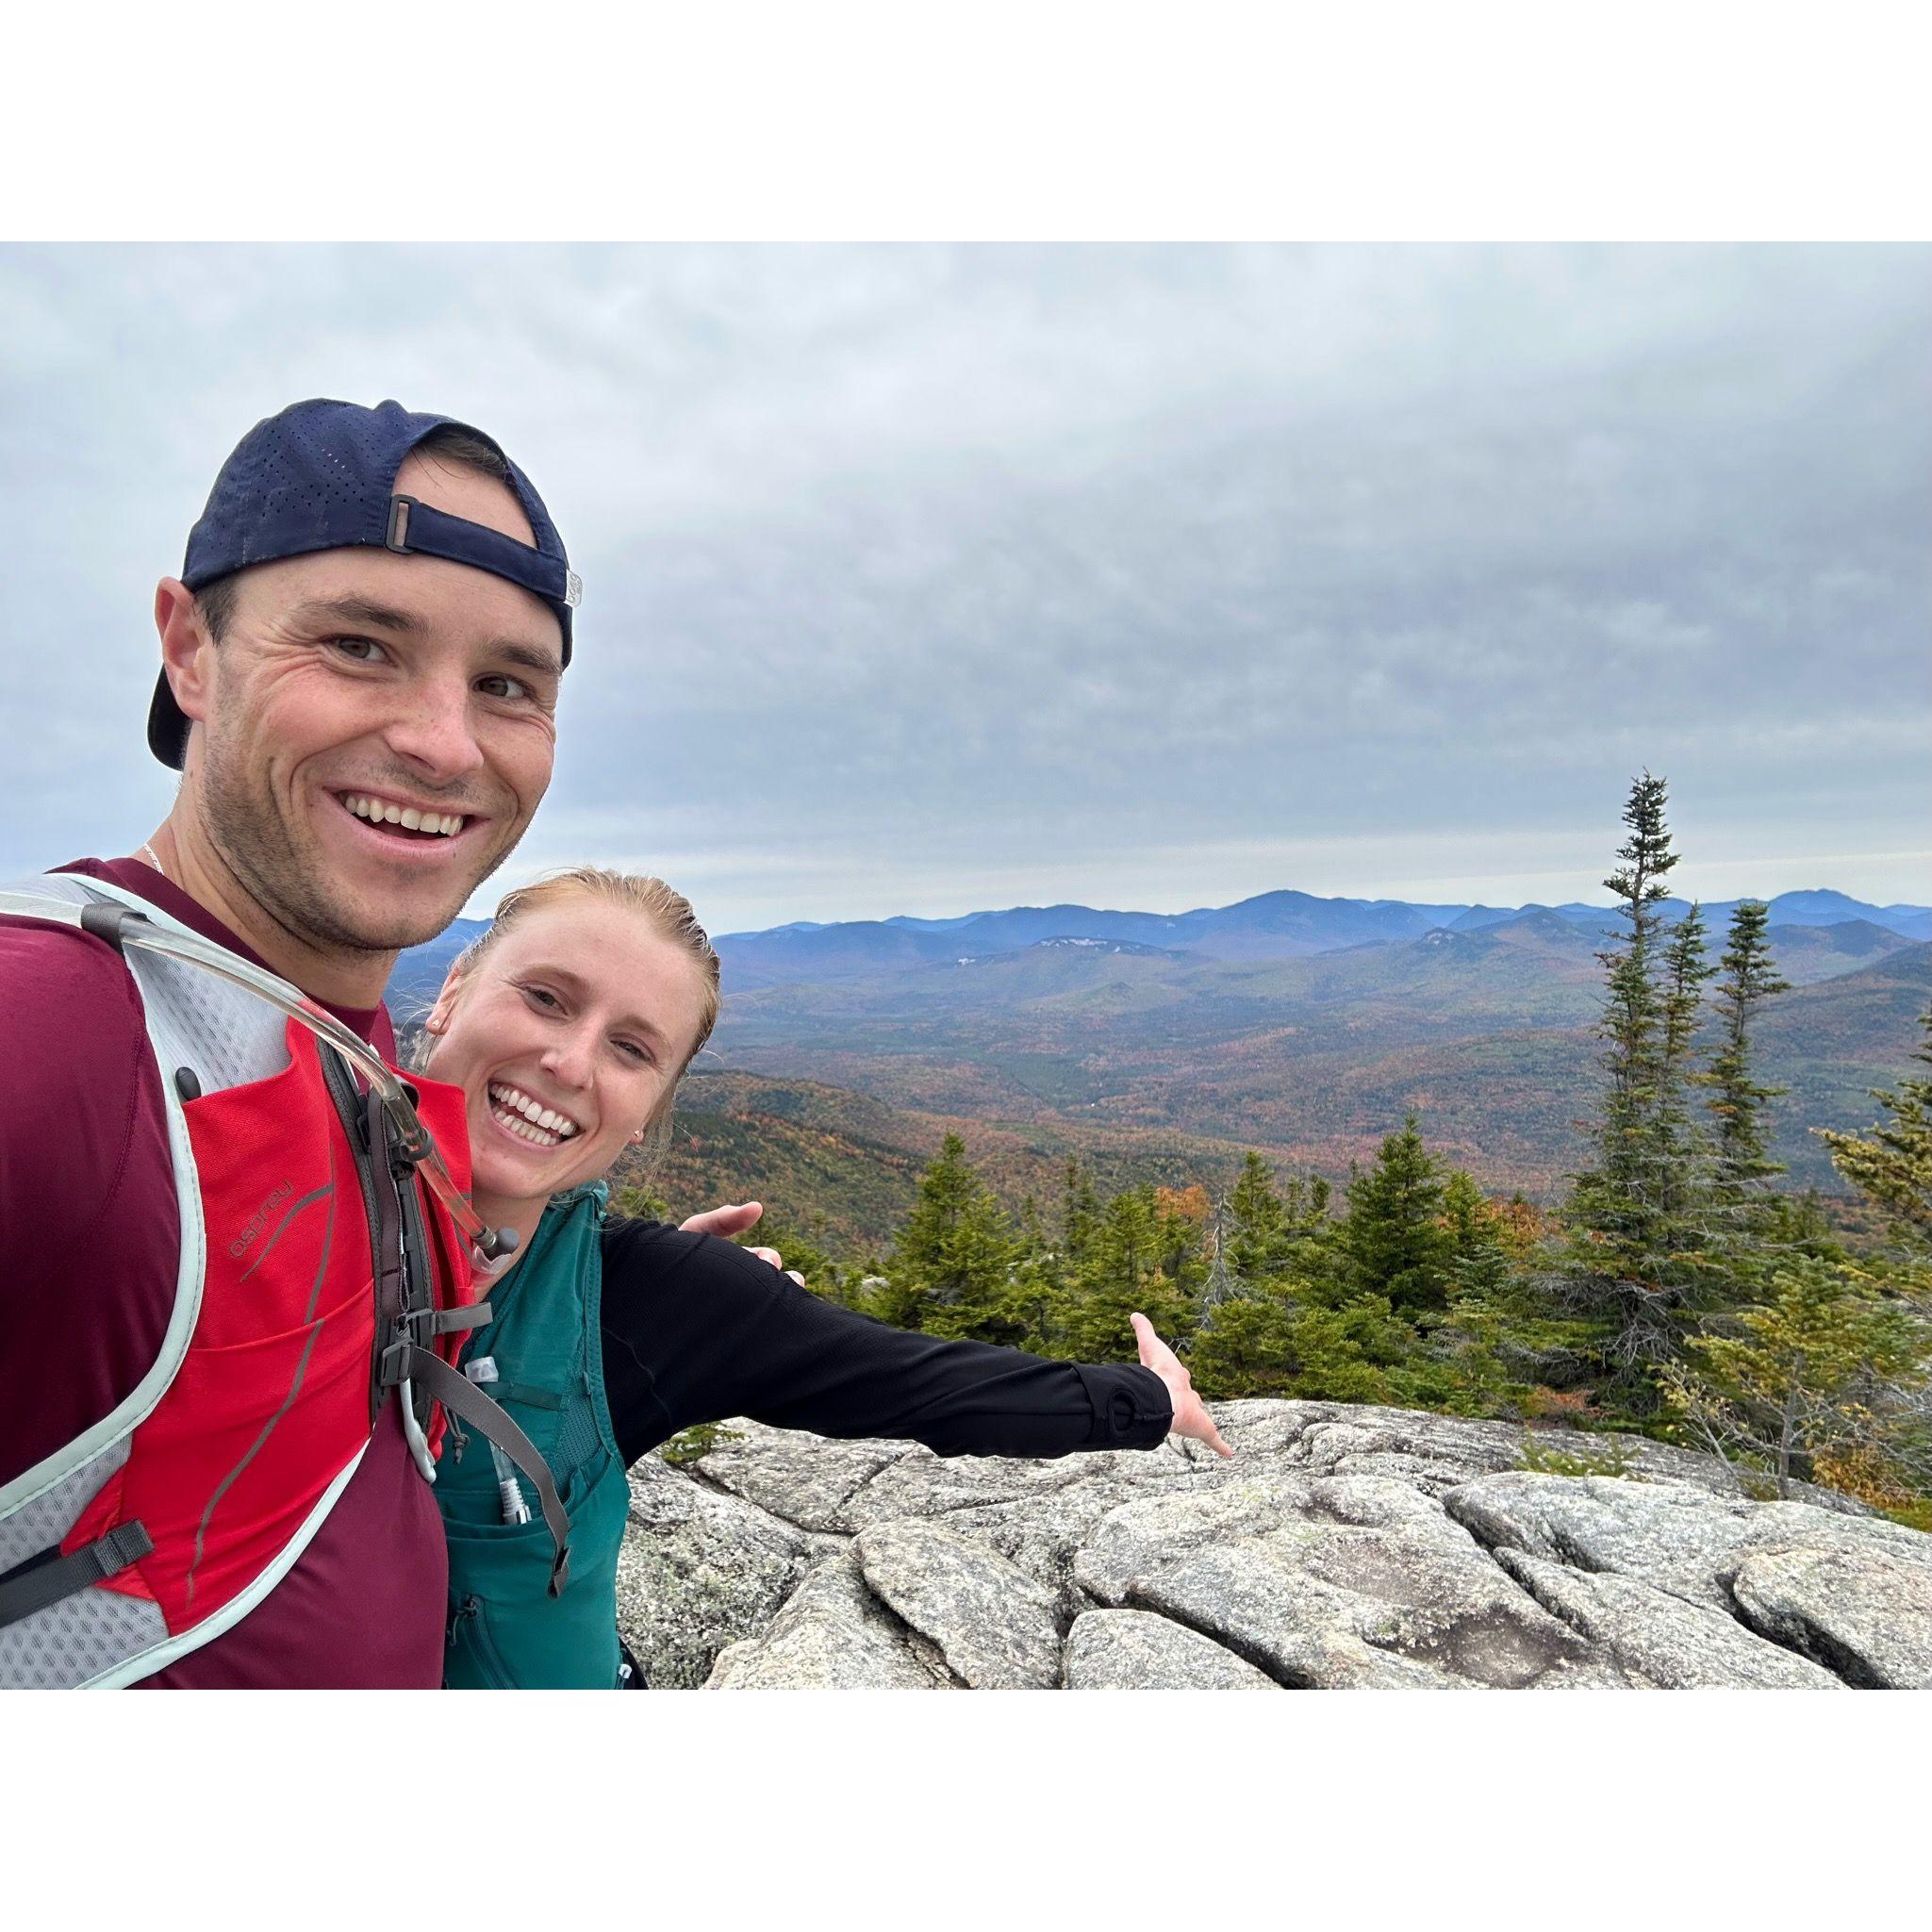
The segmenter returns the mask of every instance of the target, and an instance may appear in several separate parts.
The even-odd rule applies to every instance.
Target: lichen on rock
[[[1516,1425],[1332,1403],[1249,1400],[1216,1407],[1231,1462],[1176,1440],[1150,1453],[1081,1454],[1055,1461],[945,1457],[906,1443],[834,1442],[747,1422],[686,1468],[649,1459],[633,1473],[633,1514],[620,1568],[620,1625],[654,1687],[1094,1689],[1857,1687],[1932,1684],[1932,1539],[1817,1493],[1776,1504],[1746,1500],[1711,1458],[1633,1438],[1578,1440],[1618,1476],[1543,1474]]]

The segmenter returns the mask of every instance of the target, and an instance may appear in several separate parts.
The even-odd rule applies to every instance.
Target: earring
[[[640,1143],[644,1137],[644,1129],[641,1128],[633,1131],[629,1137],[630,1142],[634,1144]]]

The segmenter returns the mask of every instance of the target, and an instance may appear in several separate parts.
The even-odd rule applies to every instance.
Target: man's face
[[[481,569],[357,547],[252,568],[239,578],[235,611],[209,662],[206,702],[190,745],[186,782],[207,834],[242,887],[286,929],[311,946],[388,953],[435,936],[518,842],[551,780],[562,636],[556,617],[534,595]],[[530,543],[533,532],[511,493],[500,481],[434,460],[411,457],[397,475],[396,491]]]

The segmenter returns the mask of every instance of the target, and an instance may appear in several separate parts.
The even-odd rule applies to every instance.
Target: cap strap
[[[487,526],[449,514],[404,494],[390,497],[386,548],[400,553],[423,553],[482,569],[518,584],[549,603],[574,610],[582,601],[581,579],[564,562]]]

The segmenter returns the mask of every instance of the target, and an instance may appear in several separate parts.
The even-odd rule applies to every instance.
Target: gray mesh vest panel
[[[196,967],[130,948],[124,957],[140,991],[180,1159],[186,1142],[173,1077],[176,1067],[190,1067],[206,1094],[267,1077],[289,1065],[285,1016],[248,991]],[[0,1629],[0,1685],[58,1688],[81,1685],[169,1640],[158,1605],[94,1585]],[[121,1412],[104,1443],[76,1453],[69,1465],[0,1511],[0,1574],[38,1551],[58,1544],[109,1477],[127,1460],[131,1433],[172,1381],[192,1325],[192,1311],[177,1308],[162,1358]],[[69,904],[131,901],[82,875],[47,875],[0,887],[0,895],[19,893]],[[199,1298],[199,1221],[196,1214],[194,1302]],[[220,1616],[205,1627],[204,1643],[227,1626]],[[159,923],[172,924],[157,909],[140,906]]]

